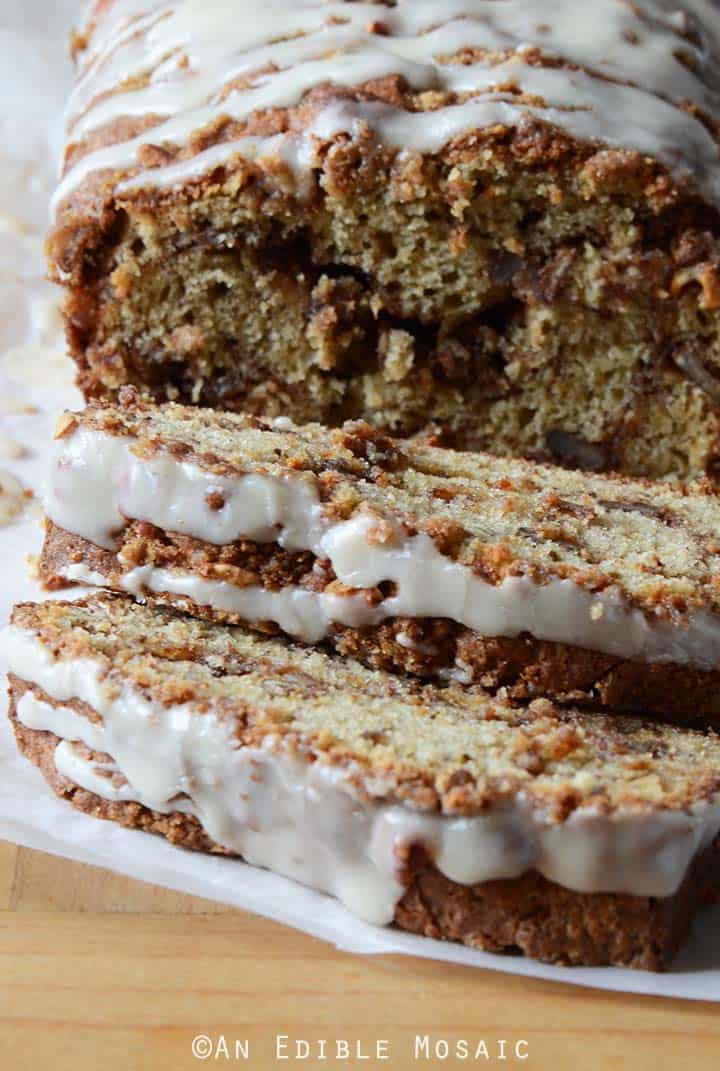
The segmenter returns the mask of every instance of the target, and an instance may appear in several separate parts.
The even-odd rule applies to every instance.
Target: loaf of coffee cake
[[[716,735],[558,708],[545,699],[518,708],[494,700],[481,691],[429,685],[363,668],[354,661],[134,604],[127,596],[102,595],[83,602],[19,606],[1,642],[10,667],[11,713],[20,749],[38,764],[57,793],[90,814],[158,833],[187,848],[235,854],[335,896],[365,919],[494,951],[519,951],[552,962],[662,968],[680,943],[694,912],[720,878],[720,741]]]
[[[718,14],[712,0],[596,0],[587,11],[574,0],[387,0],[378,3],[297,0],[99,0],[73,42],[79,77],[69,105],[64,175],[55,200],[55,226],[48,245],[51,272],[65,287],[69,341],[86,397],[113,395],[125,384],[136,384],[157,397],[335,424],[363,417],[396,434],[444,434],[443,443],[656,477],[714,472],[718,462],[720,386],[720,196]]]
[[[77,581],[122,591],[225,623],[247,622],[312,644],[325,643],[374,667],[506,691],[513,700],[543,697],[616,710],[634,709],[679,721],[720,725],[720,502],[705,482],[687,486],[596,475],[482,454],[461,453],[388,437],[357,421],[334,430],[177,405],[140,403],[129,389],[120,406],[95,406],[61,418],[46,502],[48,525],[39,574],[50,588]]]

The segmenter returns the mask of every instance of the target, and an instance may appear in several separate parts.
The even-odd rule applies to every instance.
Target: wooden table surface
[[[308,1071],[360,1071],[482,1067],[540,1069],[544,1071],[679,1071],[684,1068],[708,1071],[720,1065],[720,1011],[713,1005],[610,994],[401,957],[360,957],[339,953],[324,943],[248,914],[0,842],[0,985],[2,993],[0,1068],[4,1071],[156,1071],[226,1066],[256,1070],[302,1068]],[[414,1055],[415,1035],[452,1048],[448,1059]],[[461,1059],[451,1053],[458,1039],[468,1040],[472,1054],[484,1041],[489,1058]],[[209,1037],[214,1048],[205,1060],[193,1056],[192,1043],[197,1034]],[[362,1042],[350,1060],[338,1057],[330,1042]],[[292,1044],[297,1041],[315,1042],[309,1059],[295,1059]],[[277,1037],[288,1036],[287,1060],[277,1059]],[[387,1042],[388,1060],[373,1056],[377,1042]],[[328,1042],[327,1059],[320,1060],[319,1038]],[[499,1040],[505,1039],[507,1059],[501,1061]]]

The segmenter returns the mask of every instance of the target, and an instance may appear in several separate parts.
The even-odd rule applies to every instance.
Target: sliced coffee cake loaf
[[[379,668],[482,685],[520,699],[540,696],[615,709],[637,709],[672,719],[720,724],[720,502],[704,482],[686,487],[601,476],[389,439],[363,423],[332,430],[172,405],[146,406],[129,394],[120,407],[95,407],[62,418],[46,507],[49,521],[39,572],[50,587],[75,580],[127,592],[150,602],[172,604],[192,613],[228,623],[246,622],[311,643],[324,643]]]

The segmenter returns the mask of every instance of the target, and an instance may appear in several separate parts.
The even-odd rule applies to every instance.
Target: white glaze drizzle
[[[76,783],[112,801],[135,800],[161,813],[177,810],[195,814],[214,841],[239,853],[249,862],[269,868],[336,896],[358,915],[379,925],[390,922],[403,891],[399,860],[403,850],[414,844],[426,845],[440,872],[462,885],[518,876],[533,868],[564,887],[585,892],[624,892],[637,895],[670,896],[676,891],[696,853],[708,845],[720,827],[720,805],[701,803],[689,810],[632,810],[607,817],[587,804],[562,823],[547,824],[520,795],[473,818],[421,813],[387,800],[380,781],[370,788],[374,798],[360,798],[352,783],[353,768],[339,768],[282,750],[279,740],[269,736],[262,747],[248,748],[236,745],[234,717],[186,705],[164,708],[112,675],[109,680],[93,659],[56,659],[33,632],[9,626],[2,635],[2,646],[12,673],[39,686],[60,708],[26,693],[17,706],[18,721],[30,728],[53,732],[63,740],[55,754],[57,769]],[[102,716],[101,727],[61,704],[73,699],[83,700]],[[112,764],[85,760],[71,745],[78,741],[111,756]],[[109,774],[120,774],[124,782],[118,786]]]
[[[279,155],[306,180],[325,132],[355,134],[358,122],[367,123],[380,141],[391,148],[433,152],[456,136],[497,123],[516,125],[528,114],[559,126],[581,140],[595,140],[658,157],[676,176],[693,176],[705,196],[720,204],[719,149],[702,122],[679,106],[689,100],[711,116],[719,117],[717,13],[706,0],[686,1],[682,10],[666,0],[597,0],[590,14],[573,0],[553,0],[539,8],[535,0],[399,0],[393,8],[381,4],[278,0],[246,0],[239,6],[226,0],[180,0],[172,4],[157,2],[111,5],[98,21],[70,109],[70,142],[121,116],[158,115],[162,124],[139,137],[88,153],[71,166],[56,194],[56,207],[92,172],[103,169],[136,173],[131,184],[118,185],[119,195],[146,186],[200,178],[219,158],[200,155],[185,163],[182,172],[138,168],[138,153],[146,144],[188,145],[192,135],[222,115],[239,120],[270,107],[296,105],[314,85],[353,86],[389,74],[403,75],[413,88],[459,91],[473,95],[470,100],[426,114],[386,107],[375,111],[359,102],[330,105],[331,123],[321,110],[311,129],[265,141],[241,139],[221,159],[226,163],[236,152],[261,162]],[[492,100],[493,77],[485,63],[463,68],[445,66],[439,59],[466,47],[516,53],[502,71],[518,89],[545,102],[531,107],[514,102],[506,91],[503,101]],[[521,58],[533,47],[587,70],[542,69],[528,65]],[[148,74],[149,84],[103,97],[116,86]],[[223,88],[250,75],[252,84],[224,95]],[[689,28],[700,33],[699,45],[683,36]],[[384,32],[371,32],[379,22]]]
[[[312,644],[326,636],[333,623],[371,626],[393,617],[438,617],[453,620],[486,636],[515,636],[526,632],[539,639],[568,644],[627,659],[696,665],[707,670],[720,666],[720,617],[708,611],[694,611],[682,625],[644,613],[629,604],[617,586],[594,593],[567,579],[551,579],[543,585],[526,576],[510,576],[496,586],[485,581],[468,566],[443,556],[426,533],[408,535],[400,523],[389,516],[390,534],[380,543],[372,536],[376,518],[362,508],[346,521],[330,521],[325,515],[312,477],[219,476],[161,451],[149,459],[133,453],[132,441],[80,426],[58,442],[45,502],[46,513],[57,526],[108,550],[116,549],[116,535],[129,520],[146,521],[165,531],[181,533],[214,545],[226,545],[241,539],[277,543],[286,550],[311,551],[320,561],[328,559],[338,580],[358,594],[314,593],[291,585],[275,593],[256,587],[243,589],[221,580],[206,580],[183,571],[129,566],[122,585],[138,596],[145,590],[171,593],[254,620],[274,620],[287,632]],[[397,592],[379,602],[368,594],[385,582],[394,582]],[[96,583],[97,576],[71,565],[67,578]],[[224,504],[220,510],[209,505],[213,495],[220,495]]]

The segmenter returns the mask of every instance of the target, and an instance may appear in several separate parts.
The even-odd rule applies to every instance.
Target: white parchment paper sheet
[[[64,39],[76,6],[75,0],[3,0],[0,15],[0,453],[0,468],[14,472],[30,490],[40,491],[45,455],[57,413],[64,406],[81,404],[72,384],[72,370],[64,357],[54,290],[44,279],[42,249],[58,139],[58,119],[70,80]],[[15,843],[107,868],[144,880],[237,906],[283,922],[356,953],[401,953],[586,986],[654,995],[720,1001],[720,908],[705,911],[673,972],[660,976],[617,969],[567,969],[551,967],[516,958],[494,956],[365,925],[327,897],[237,861],[202,856],[180,850],[157,838],[90,818],[56,799],[34,767],[16,753],[8,723],[0,715],[0,836]],[[41,538],[37,502],[30,502],[20,519],[0,531],[0,622],[5,622],[13,602],[44,597],[27,573],[25,557],[38,551]],[[24,456],[12,459],[7,437],[24,448]],[[37,408],[33,413],[22,411],[28,403]]]

